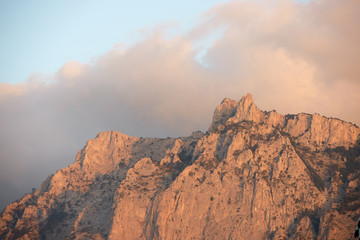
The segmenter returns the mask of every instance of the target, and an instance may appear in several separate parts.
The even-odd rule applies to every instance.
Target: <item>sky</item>
[[[68,61],[90,62],[95,58],[109,50],[119,43],[123,44],[132,45],[141,38],[141,30],[146,31],[160,24],[171,25],[178,31],[185,31],[194,25],[201,12],[212,6],[227,1],[221,0],[176,1],[155,0],[151,1],[137,0],[130,1],[108,0],[101,1],[95,0],[80,0],[74,1],[68,0],[58,1],[34,0],[30,1],[22,0],[16,0],[12,1],[0,0],[0,27],[1,31],[0,50],[0,63],[2,70],[0,74],[0,82],[8,82],[15,83],[27,80],[31,74],[41,74],[50,75],[55,72]]]
[[[185,136],[196,130],[206,131],[211,121],[213,111],[223,98],[239,99],[247,93],[251,93],[258,107],[263,110],[276,110],[282,114],[303,112],[316,113],[360,124],[360,49],[358,45],[360,41],[360,2],[356,0],[318,0],[306,1],[280,0],[224,1],[208,0],[172,2],[168,1],[82,1],[50,1],[0,0],[0,188],[2,192],[0,199],[0,208],[37,186],[50,174],[74,162],[76,153],[84,146],[87,140],[95,137],[101,131],[115,130],[133,136],[154,137]]]

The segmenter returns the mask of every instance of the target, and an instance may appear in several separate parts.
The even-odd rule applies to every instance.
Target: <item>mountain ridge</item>
[[[44,181],[38,190],[7,206],[1,214],[0,223],[0,239],[192,239],[283,239],[350,239],[360,211],[359,177],[360,149],[359,137],[360,130],[356,125],[336,119],[313,114],[282,115],[274,111],[268,112],[258,109],[251,95],[247,94],[238,101],[225,98],[214,111],[213,120],[207,133],[195,132],[190,137],[170,138],[143,138],[133,137],[114,131],[103,132],[87,142],[84,148],[78,152],[74,163],[50,176]]]

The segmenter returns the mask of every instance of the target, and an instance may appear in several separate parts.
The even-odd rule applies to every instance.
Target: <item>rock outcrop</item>
[[[215,110],[212,123],[207,133],[195,132],[189,137],[159,139],[131,137],[114,131],[100,133],[95,139],[89,140],[84,148],[80,150],[73,164],[48,177],[38,190],[7,206],[0,217],[0,239],[351,239],[360,211],[360,155],[359,128],[351,123],[314,114],[283,115],[258,109],[249,93],[239,101],[225,99]]]

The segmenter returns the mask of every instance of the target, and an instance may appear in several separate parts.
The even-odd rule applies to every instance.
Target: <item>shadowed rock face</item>
[[[351,239],[360,210],[360,171],[359,166],[360,160],[359,127],[346,122],[313,114],[281,115],[275,112],[264,112],[257,108],[250,94],[237,101],[226,99],[215,109],[213,120],[207,133],[195,132],[190,137],[160,139],[131,137],[114,131],[100,133],[96,138],[89,140],[84,148],[80,150],[73,164],[48,177],[38,190],[9,205],[0,215],[0,239],[289,239]]]

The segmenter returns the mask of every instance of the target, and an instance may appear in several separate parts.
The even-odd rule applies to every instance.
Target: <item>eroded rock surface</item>
[[[160,139],[131,137],[114,131],[100,133],[96,138],[89,140],[84,148],[80,150],[73,164],[48,177],[38,190],[7,206],[0,217],[0,239],[351,239],[355,224],[360,213],[360,157],[359,128],[351,123],[314,114],[281,115],[275,112],[260,111],[249,93],[239,101],[225,99],[215,110],[213,120],[207,133],[195,132],[190,137]]]

